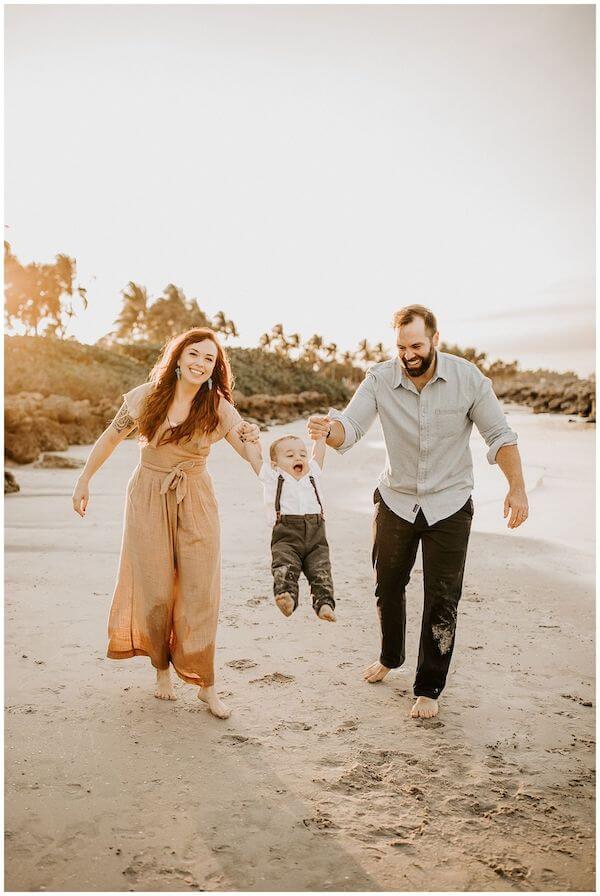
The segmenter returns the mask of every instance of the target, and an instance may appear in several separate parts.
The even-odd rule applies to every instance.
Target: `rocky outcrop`
[[[66,451],[70,444],[89,444],[95,441],[118,410],[118,398],[115,403],[105,399],[93,404],[88,400],[75,400],[63,395],[45,395],[34,392],[24,392],[13,395],[7,395],[5,401],[5,456],[18,463],[31,463],[44,451]]]
[[[569,374],[557,375],[547,374],[548,375],[517,374],[509,378],[494,378],[493,383],[496,393],[502,400],[526,405],[533,408],[534,413],[543,413],[547,412],[581,416],[591,422],[595,422],[596,400],[594,379],[583,380]]]
[[[20,488],[13,474],[9,471],[5,470],[5,480],[4,493],[6,494],[19,492]]]
[[[240,413],[245,419],[264,425],[269,426],[287,423],[313,413],[326,413],[329,406],[328,398],[325,394],[314,391],[308,391],[295,394],[273,395],[257,394],[246,396],[242,392],[235,391],[233,395],[235,405]]]
[[[95,404],[86,399],[75,400],[63,395],[45,395],[34,392],[25,392],[14,395],[7,395],[5,403],[5,454],[9,459],[22,464],[34,462],[42,452],[66,451],[70,445],[91,444],[97,439],[118,411],[120,395],[115,402],[103,398]],[[263,427],[286,423],[313,413],[327,411],[329,402],[326,395],[316,391],[307,391],[296,394],[271,395],[257,394],[248,396],[236,391],[233,396],[235,404],[244,418],[253,420]]]
[[[70,469],[84,467],[84,461],[80,458],[69,456],[48,453],[44,453],[34,464],[35,467],[58,469]]]

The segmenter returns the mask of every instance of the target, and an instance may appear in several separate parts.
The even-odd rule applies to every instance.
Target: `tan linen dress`
[[[210,436],[200,435],[190,441],[156,447],[168,424],[166,420],[150,443],[141,443],[140,461],[127,486],[124,525],[118,576],[109,617],[107,657],[123,659],[139,655],[149,656],[156,669],[166,670],[171,662],[178,676],[188,683],[208,687],[214,683],[214,655],[220,596],[220,528],[217,504],[206,462],[212,444],[225,436],[242,419],[234,407],[221,396],[219,408],[220,425]],[[135,420],[152,385],[147,382],[125,394],[124,398],[131,417]]]

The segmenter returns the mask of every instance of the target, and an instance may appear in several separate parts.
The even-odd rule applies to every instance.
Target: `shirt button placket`
[[[420,448],[418,468],[417,489],[417,494],[421,495],[423,491],[425,474],[424,473],[425,460],[427,455],[428,446],[427,437],[428,431],[426,421],[426,410],[424,397],[421,394],[419,404],[419,420]]]

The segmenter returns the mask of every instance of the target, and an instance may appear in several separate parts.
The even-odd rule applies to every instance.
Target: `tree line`
[[[76,283],[76,261],[65,254],[58,254],[53,263],[32,262],[23,266],[12,252],[10,244],[4,241],[5,298],[5,321],[9,330],[20,324],[26,333],[65,338],[70,323],[76,315],[76,303],[80,302],[84,311],[88,304],[86,288]]]
[[[76,260],[64,254],[57,255],[53,263],[30,263],[22,266],[6,241],[4,247],[5,275],[5,321],[9,331],[20,327],[27,334],[63,339],[67,338],[68,326],[77,313],[77,303],[84,311],[88,306],[86,288],[77,283]],[[171,283],[166,286],[160,296],[150,297],[145,287],[132,281],[121,291],[121,310],[110,331],[96,343],[106,347],[124,345],[161,346],[173,336],[193,327],[209,327],[221,335],[225,342],[239,337],[237,325],[222,310],[210,317],[200,307],[196,298],[188,298],[182,289]],[[359,382],[370,364],[387,360],[390,356],[381,342],[371,345],[366,338],[359,341],[356,351],[340,350],[336,342],[329,342],[316,333],[304,340],[298,332],[286,334],[283,325],[278,323],[259,337],[259,347],[282,358],[304,364],[328,378],[351,383]],[[519,362],[488,362],[486,353],[441,342],[441,350],[467,359],[489,376],[516,374]]]

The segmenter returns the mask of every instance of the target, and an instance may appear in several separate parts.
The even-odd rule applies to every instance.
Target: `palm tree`
[[[314,334],[303,344],[301,357],[315,370],[318,368],[319,363],[321,360],[320,352],[323,347],[323,339],[319,334]]]
[[[367,363],[374,360],[373,355],[373,351],[370,346],[367,339],[361,339],[358,345],[357,356],[363,363]]]
[[[225,342],[231,336],[236,339],[239,335],[235,324],[232,320],[228,319],[223,311],[218,311],[212,321],[212,327],[215,331],[224,335]]]
[[[30,263],[24,267],[12,253],[9,244],[5,242],[5,286],[6,300],[5,313],[7,324],[12,327],[16,321],[23,326],[26,332],[32,331],[37,336],[41,322],[46,321],[45,334],[64,337],[70,321],[75,314],[73,299],[76,294],[81,298],[84,310],[87,306],[87,295],[84,287],[75,285],[76,271],[76,261],[65,254],[57,255],[53,264]]]
[[[190,329],[194,327],[201,327],[205,328],[210,327],[210,322],[206,314],[200,308],[196,299],[187,299],[182,292],[184,306],[187,311],[187,319],[186,328]]]
[[[385,361],[389,359],[389,355],[381,342],[378,342],[373,348],[373,354],[375,362],[381,362]]]
[[[116,340],[126,342],[138,341],[143,339],[145,335],[145,325],[149,302],[148,294],[146,288],[130,280],[127,285],[121,292],[123,303],[121,311],[115,322],[112,334]]]

